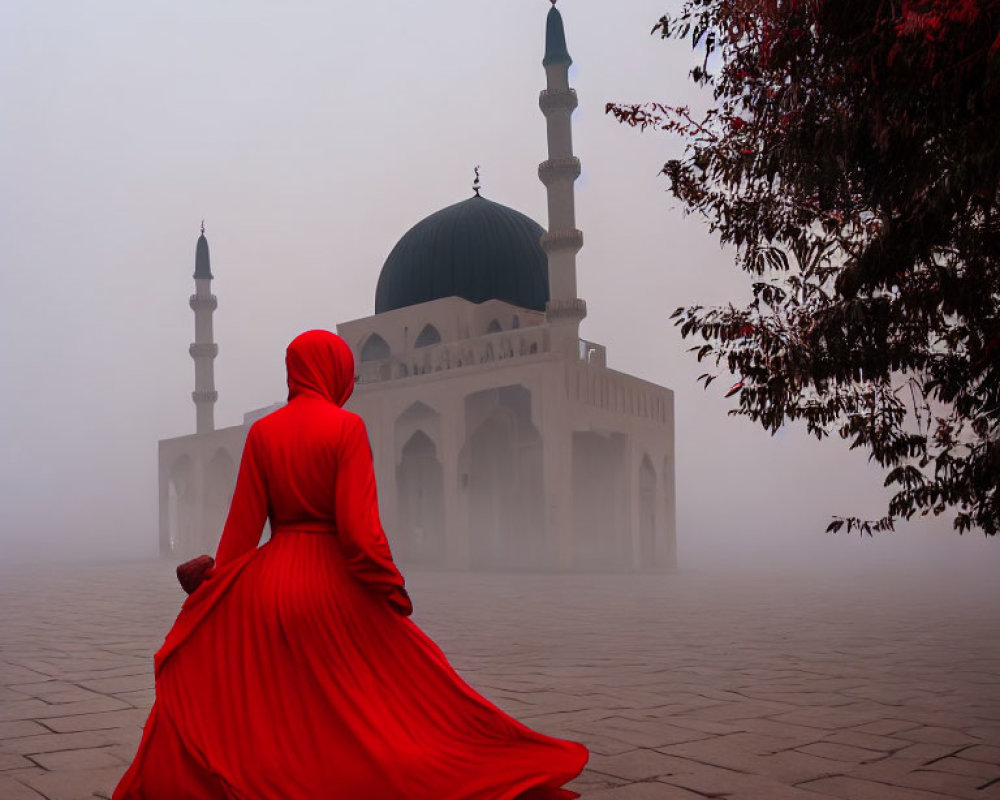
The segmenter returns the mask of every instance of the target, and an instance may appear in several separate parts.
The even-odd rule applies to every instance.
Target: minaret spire
[[[540,93],[539,106],[547,121],[548,159],[539,165],[539,178],[547,188],[549,227],[541,242],[548,257],[550,299],[545,313],[552,326],[554,345],[572,355],[579,356],[579,323],[586,315],[586,303],[577,296],[576,269],[576,255],[583,246],[583,238],[575,223],[574,183],[581,170],[580,161],[573,155],[572,144],[571,116],[578,103],[576,93],[569,85],[568,72],[572,60],[568,52],[562,17],[553,0],[546,20],[545,54],[542,62],[546,72],[547,88]]]
[[[218,346],[214,342],[212,316],[217,306],[217,298],[211,294],[211,282],[213,278],[210,267],[209,249],[203,219],[201,226],[201,234],[197,242],[194,275],[196,291],[190,298],[190,306],[195,314],[195,342],[190,345],[189,352],[195,363],[195,390],[191,395],[196,406],[197,422],[196,433],[205,433],[214,430],[214,405],[218,397],[214,382],[214,360],[218,353]]]

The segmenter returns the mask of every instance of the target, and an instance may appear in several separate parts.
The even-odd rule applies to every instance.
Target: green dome
[[[475,303],[496,299],[524,308],[544,311],[549,295],[547,259],[539,241],[545,231],[538,223],[517,211],[477,195],[436,212],[415,225],[396,244],[383,266],[376,289],[375,312],[379,313],[456,295]]]

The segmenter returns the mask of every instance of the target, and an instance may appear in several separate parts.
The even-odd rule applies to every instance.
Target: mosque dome
[[[515,210],[477,195],[437,211],[416,224],[401,238],[390,253],[381,271],[376,290],[375,312],[380,313],[442,298],[458,296],[475,303],[496,299],[524,308],[543,311],[549,298],[547,258],[539,242],[544,230],[537,222]]]

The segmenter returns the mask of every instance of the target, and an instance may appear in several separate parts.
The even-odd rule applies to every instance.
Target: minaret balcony
[[[218,353],[218,344],[214,343],[192,343],[189,348],[189,353],[193,359],[205,358],[209,358],[213,359],[217,357]]]
[[[583,245],[583,233],[578,229],[572,229],[568,230],[562,230],[550,231],[542,235],[540,242],[543,249],[547,254],[566,251],[579,252]]]
[[[575,181],[581,175],[581,162],[576,156],[556,158],[547,160],[539,164],[538,175],[541,182],[547,187],[561,180]]]
[[[196,391],[192,392],[192,399],[196,404],[207,403],[215,403],[218,399],[218,392],[214,390],[207,391],[203,390],[201,391]]]
[[[578,298],[571,298],[567,299],[554,299],[549,301],[546,306],[546,317],[549,322],[561,319],[578,320],[582,320],[587,314],[586,302],[582,299]]]
[[[578,105],[578,98],[575,90],[571,88],[566,89],[545,89],[540,92],[539,101],[539,106],[542,112],[547,115],[553,111],[573,111]]]
[[[218,304],[216,295],[201,295],[195,294],[190,296],[189,303],[191,309],[195,311],[203,310],[216,311]]]

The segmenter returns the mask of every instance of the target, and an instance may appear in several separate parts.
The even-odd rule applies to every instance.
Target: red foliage
[[[883,530],[918,511],[957,509],[956,528],[1000,532],[1000,141],[1000,0],[685,0],[680,15],[663,17],[653,31],[665,38],[688,39],[702,55],[690,74],[695,83],[711,89],[714,102],[702,117],[664,103],[607,106],[625,124],[662,129],[684,140],[684,155],[663,166],[673,195],[736,252],[739,266],[751,276],[754,301],[744,308],[691,306],[674,311],[682,336],[705,338],[697,358],[711,357],[741,379],[729,392],[739,394],[739,413],[774,431],[787,420],[804,419],[808,432],[822,438],[833,433],[871,450],[872,459],[887,469],[886,484],[900,487],[884,518],[862,530]]]

